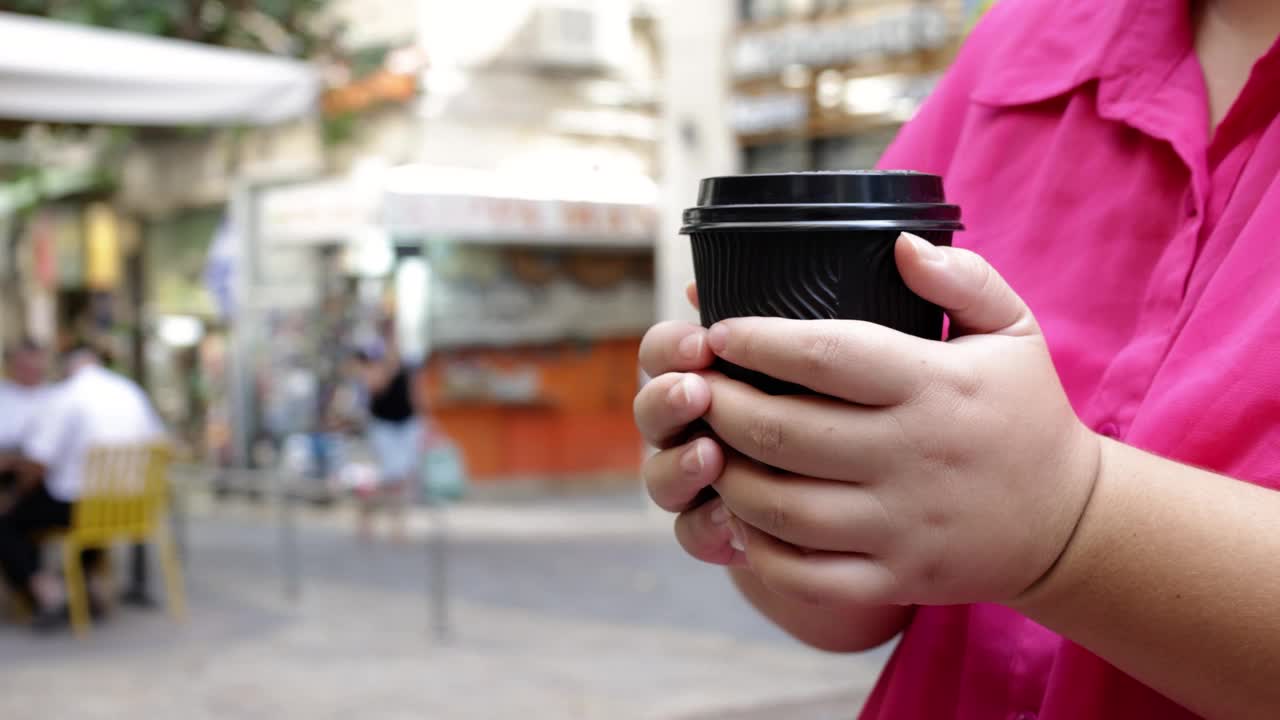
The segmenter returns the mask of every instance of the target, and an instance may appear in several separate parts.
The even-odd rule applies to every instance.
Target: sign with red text
[[[646,247],[652,245],[656,229],[656,212],[651,205],[563,201],[443,194],[389,194],[384,198],[383,217],[386,228],[395,237],[447,236],[459,240],[496,243],[527,242],[538,244],[558,244],[627,247]]]

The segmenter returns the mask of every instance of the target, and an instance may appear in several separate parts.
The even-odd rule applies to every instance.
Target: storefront
[[[0,12],[0,44],[6,51],[0,58],[0,117],[21,122],[107,126],[255,126],[275,124],[313,112],[322,83],[315,67],[295,60]],[[52,344],[87,338],[108,346],[121,369],[141,379],[149,363],[143,362],[144,326],[151,319],[143,315],[144,261],[137,224],[113,205],[115,188],[92,168],[65,167],[63,162],[39,155],[27,161],[30,178],[0,189],[0,277],[4,278],[0,331],[0,343],[26,332]],[[169,326],[172,336],[190,336],[191,322]]]
[[[615,201],[554,199],[555,191],[481,182],[473,187],[495,186],[493,194],[469,194],[462,183],[420,185],[393,183],[382,208],[385,225],[399,247],[422,253],[431,272],[425,320],[430,353],[422,381],[432,418],[463,451],[472,477],[478,481],[529,479],[557,482],[599,481],[613,475],[633,479],[641,457],[641,441],[631,419],[631,403],[638,377],[636,358],[640,337],[654,319],[653,250],[655,220],[652,203]]]
[[[136,375],[141,372],[142,297],[134,283],[141,275],[137,224],[110,201],[110,187],[95,180],[96,175],[88,172],[81,183],[55,191],[48,187],[0,211],[7,219],[0,241],[3,264],[3,335],[0,344],[26,334],[55,352],[80,342],[90,342],[106,353],[109,362],[121,371]]]
[[[231,292],[226,301],[235,308],[230,365],[241,373],[229,377],[230,392],[226,394],[232,457],[237,463],[272,468],[289,437],[302,436],[321,442],[352,428],[358,412],[346,366],[357,343],[381,311],[386,267],[370,276],[355,264],[358,241],[376,222],[377,189],[339,176],[259,186],[242,195],[247,237],[235,237],[231,230],[226,242],[237,249],[225,284]],[[332,493],[338,467],[330,467],[327,462],[305,472],[319,494]]]

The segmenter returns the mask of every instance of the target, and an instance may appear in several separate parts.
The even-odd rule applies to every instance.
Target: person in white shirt
[[[27,433],[47,399],[45,382],[46,364],[43,349],[34,341],[29,338],[24,338],[4,350],[4,360],[6,379],[0,379],[0,494],[8,489],[16,479],[16,471],[21,458],[20,451]]]
[[[51,391],[45,410],[41,411],[22,444],[23,471],[19,473],[18,491],[6,507],[0,506],[0,565],[9,584],[27,595],[37,609],[37,627],[53,625],[61,614],[57,607],[61,595],[56,580],[39,572],[39,552],[32,536],[48,529],[66,527],[70,521],[72,505],[80,495],[87,452],[94,447],[133,444],[163,439],[165,431],[143,390],[130,380],[101,366],[95,352],[80,347],[66,355],[67,379]],[[96,563],[96,557],[89,557],[87,565]]]

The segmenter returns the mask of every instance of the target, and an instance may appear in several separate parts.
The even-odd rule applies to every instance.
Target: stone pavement
[[[360,544],[352,536],[347,512],[303,512],[299,522],[303,592],[295,603],[282,595],[273,514],[237,506],[198,509],[190,525],[189,589],[192,619],[179,627],[157,612],[120,610],[85,642],[66,636],[34,637],[23,629],[0,624],[0,717],[96,718],[373,718],[591,718],[699,720],[714,718],[817,720],[853,717],[888,651],[844,658],[817,653],[791,641],[745,606],[719,572],[684,557],[669,537],[669,521],[630,503],[565,501],[514,506],[464,506],[450,512],[453,637],[443,645],[430,635],[426,585],[426,515],[416,515],[412,542]]]

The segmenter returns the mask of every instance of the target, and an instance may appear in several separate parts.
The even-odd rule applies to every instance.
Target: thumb
[[[913,234],[901,233],[894,251],[901,276],[908,287],[919,296],[942,307],[951,319],[951,337],[971,334],[997,334],[1019,336],[1039,334],[1040,330],[1029,308],[990,264],[980,256],[967,250],[936,246]]]

